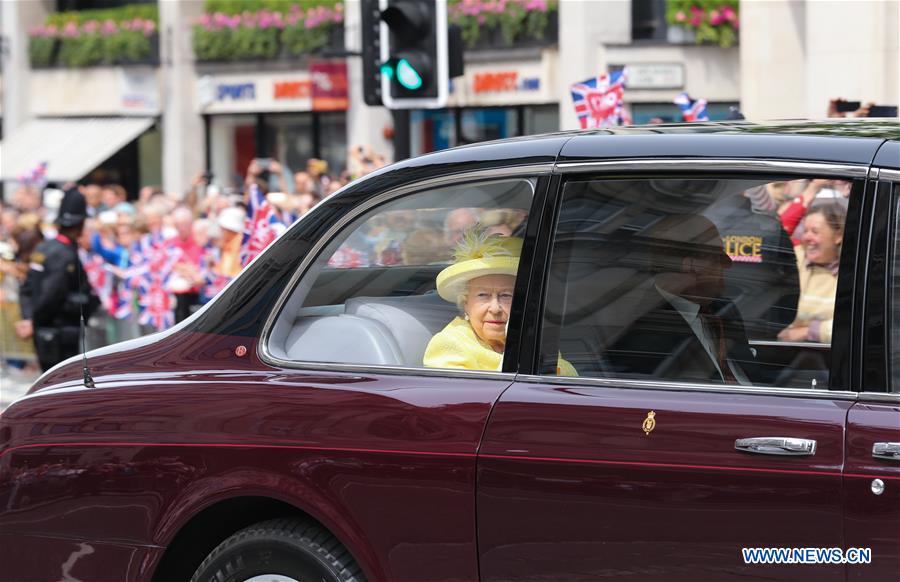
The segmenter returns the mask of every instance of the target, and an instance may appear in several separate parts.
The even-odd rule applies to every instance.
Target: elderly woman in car
[[[467,231],[454,252],[455,263],[438,273],[436,281],[438,293],[444,299],[457,304],[461,313],[431,339],[424,354],[423,362],[426,367],[497,371],[501,370],[509,317],[522,243],[522,238],[490,236],[482,229]],[[559,375],[577,375],[570,363],[560,358],[558,370]]]

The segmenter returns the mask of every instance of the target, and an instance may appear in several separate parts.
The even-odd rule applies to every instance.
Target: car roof
[[[432,175],[442,167],[453,170],[547,162],[569,162],[666,157],[691,158],[744,158],[827,162],[857,164],[869,164],[880,146],[886,141],[900,142],[900,123],[889,120],[849,119],[820,121],[786,120],[761,123],[737,121],[652,125],[569,131],[499,140],[461,146],[416,157],[390,166],[391,171],[399,170],[408,178],[427,168]]]

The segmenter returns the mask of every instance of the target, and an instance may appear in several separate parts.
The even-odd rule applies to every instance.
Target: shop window
[[[667,36],[666,5],[666,0],[633,0],[631,4],[632,14],[632,40],[665,40]]]

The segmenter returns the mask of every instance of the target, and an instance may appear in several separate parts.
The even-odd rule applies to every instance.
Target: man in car
[[[653,274],[652,284],[642,302],[643,314],[624,330],[619,340],[606,350],[606,359],[617,375],[718,383],[750,385],[755,369],[755,358],[749,347],[741,315],[733,303],[723,298],[725,287],[725,274],[732,261],[724,250],[720,233],[712,221],[702,215],[672,215],[662,219],[639,234],[640,245],[647,249]]]

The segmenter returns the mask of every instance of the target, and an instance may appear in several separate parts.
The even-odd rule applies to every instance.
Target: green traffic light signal
[[[396,74],[397,72],[397,80],[400,84],[400,85],[409,90],[417,90],[421,88],[423,84],[423,78],[411,63],[406,59],[400,59],[397,65]]]

